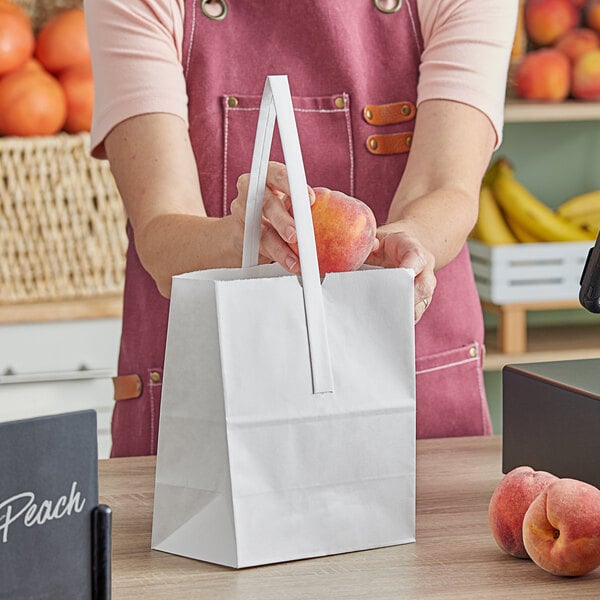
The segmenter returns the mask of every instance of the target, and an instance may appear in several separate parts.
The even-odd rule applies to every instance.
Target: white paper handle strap
[[[260,108],[250,175],[245,224],[242,267],[246,268],[258,265],[263,200],[275,120],[277,120],[287,171],[297,235],[313,384],[313,393],[327,393],[333,391],[333,380],[322,293],[308,189],[287,76],[269,76],[266,81]]]

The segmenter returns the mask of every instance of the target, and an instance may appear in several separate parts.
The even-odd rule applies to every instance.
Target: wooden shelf
[[[504,365],[510,364],[564,360],[571,360],[600,357],[600,315],[597,325],[563,325],[547,327],[529,327],[527,334],[527,351],[520,353],[505,353],[498,350],[496,330],[487,330],[485,339],[486,347],[486,355],[484,359],[484,370],[489,371],[501,370]]]
[[[122,311],[122,295],[112,295],[103,297],[95,297],[84,299],[37,303],[23,303],[15,305],[0,305],[0,324],[8,324],[34,322],[59,321],[87,319],[121,317]]]
[[[550,122],[587,121],[600,120],[600,102],[590,102],[571,100],[558,103],[548,102],[537,102],[510,98],[506,101],[505,108],[505,123]]]

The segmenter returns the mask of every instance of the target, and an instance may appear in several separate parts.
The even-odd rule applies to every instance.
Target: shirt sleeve
[[[479,0],[418,0],[418,9],[424,43],[418,88],[418,103],[432,99],[449,99],[470,105],[480,110],[489,118],[496,132],[496,148],[501,145],[508,69],[517,20],[518,0],[486,0],[484,4]]]
[[[94,109],[91,133],[91,153],[97,158],[105,158],[104,139],[117,124],[135,115],[160,112],[177,115],[187,123],[187,93],[182,64],[183,0],[85,0],[84,4],[92,61],[95,87]]]

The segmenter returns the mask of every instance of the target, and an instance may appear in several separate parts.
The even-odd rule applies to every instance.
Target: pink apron
[[[387,14],[377,10],[372,0],[346,0],[342,2],[316,2],[312,0],[228,0],[229,9],[224,19],[214,21],[202,13],[200,0],[186,0],[184,31],[183,62],[189,98],[190,128],[206,210],[210,216],[225,216],[236,193],[237,176],[249,171],[260,98],[267,74],[288,74],[309,184],[330,187],[362,199],[372,207],[380,224],[385,221],[390,203],[406,163],[414,121],[417,84],[422,43],[415,0],[403,0],[399,11]],[[483,330],[482,314],[467,251],[464,247],[457,258],[437,273],[438,287],[427,311],[416,327],[417,411],[417,437],[438,437],[489,434],[491,429],[482,376]],[[129,243],[119,375],[138,374],[137,393],[116,402],[113,419],[113,456],[156,454],[163,361],[169,302],[158,295],[154,282],[139,263],[129,226]],[[277,135],[273,145],[272,159],[283,161]]]

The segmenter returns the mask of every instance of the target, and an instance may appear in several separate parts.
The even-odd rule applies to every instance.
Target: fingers
[[[282,192],[278,192],[267,186],[265,191],[263,205],[263,215],[271,224],[273,228],[286,243],[295,243],[297,240],[294,220],[288,208],[289,202],[286,201],[289,197]]]
[[[403,266],[413,269],[415,273],[414,288],[414,314],[415,322],[419,321],[429,306],[432,300],[437,281],[434,272],[434,266],[433,257],[429,260],[427,254],[419,250],[406,253],[404,257]]]
[[[299,260],[297,254],[292,250],[288,244],[284,242],[269,222],[265,219],[263,221],[261,237],[261,253],[272,261],[276,262],[283,266],[292,273],[296,274],[300,274]]]
[[[283,265],[290,271],[295,273],[299,272],[297,254],[287,245],[297,243],[296,231],[291,209],[290,193],[287,172],[285,165],[271,160],[268,165],[262,211],[263,219],[263,230],[261,236],[261,243],[260,254]],[[230,208],[231,213],[240,223],[245,223],[250,175],[246,173],[239,177],[237,183],[238,196],[232,201]],[[315,192],[309,186],[308,191],[309,201],[314,204]]]
[[[415,278],[414,307],[414,316],[415,322],[418,322],[429,307],[434,298],[434,292],[436,284],[436,279],[432,270],[426,269],[428,270],[423,271]]]
[[[434,272],[435,260],[432,254],[415,238],[405,232],[384,232],[378,231],[379,247],[373,250],[368,259],[369,264],[393,268],[400,267],[412,269],[415,273],[414,286],[414,314],[415,322],[419,321],[430,305],[436,285],[436,278]]]

